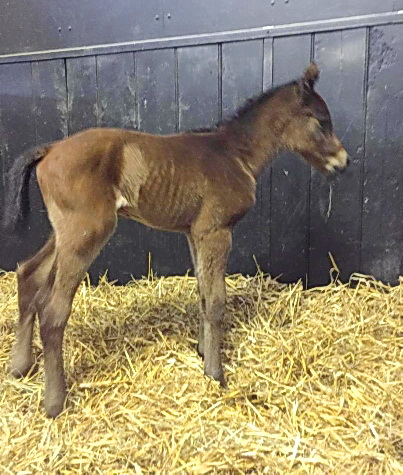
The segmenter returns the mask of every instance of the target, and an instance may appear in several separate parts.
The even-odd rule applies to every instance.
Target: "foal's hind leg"
[[[56,273],[54,283],[49,295],[44,300],[39,310],[40,332],[43,344],[45,369],[45,409],[49,417],[55,417],[62,411],[66,395],[66,387],[64,373],[62,351],[63,335],[71,309],[74,296],[78,287],[88,268],[114,230],[116,223],[116,214],[110,215],[99,215],[95,211],[93,215],[77,216],[73,218],[61,220],[60,226],[54,223],[56,238]]]
[[[198,271],[198,266],[197,249],[195,245],[194,241],[190,233],[187,237],[191,254],[195,275],[197,279],[197,285],[200,302],[199,332],[197,349],[198,353],[201,357],[204,357],[204,322],[206,306],[204,293],[202,294],[199,280]]]
[[[36,310],[35,302],[38,289],[44,285],[54,260],[55,239],[53,234],[44,246],[34,257],[20,265],[17,270],[18,290],[19,319],[17,324],[16,337],[16,341],[14,345],[10,371],[16,377],[25,376],[31,369],[34,363],[32,351],[32,339]]]

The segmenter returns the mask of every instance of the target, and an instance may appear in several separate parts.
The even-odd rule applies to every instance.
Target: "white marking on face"
[[[339,162],[340,165],[338,166],[344,167],[347,165],[348,157],[348,155],[345,149],[344,148],[340,150],[336,156],[336,158]]]
[[[345,149],[343,148],[334,156],[329,157],[325,166],[325,168],[329,171],[333,171],[337,168],[345,168],[347,164],[348,156],[348,155]]]

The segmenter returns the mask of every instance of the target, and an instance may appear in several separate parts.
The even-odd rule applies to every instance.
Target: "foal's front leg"
[[[219,381],[222,386],[226,386],[222,365],[221,356],[222,332],[222,325],[225,309],[226,298],[225,281],[225,273],[228,256],[231,246],[231,231],[226,228],[212,231],[198,235],[193,236],[197,250],[198,262],[198,277],[200,286],[201,294],[205,296],[204,335],[204,371],[206,375],[210,376]]]

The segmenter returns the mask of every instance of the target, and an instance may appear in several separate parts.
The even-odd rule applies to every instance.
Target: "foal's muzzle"
[[[350,159],[345,149],[341,148],[336,155],[329,157],[325,166],[326,170],[332,175],[338,173],[344,172],[350,163]]]

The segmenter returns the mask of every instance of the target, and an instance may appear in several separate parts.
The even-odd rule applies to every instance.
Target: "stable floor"
[[[198,307],[195,280],[189,277],[142,279],[123,287],[110,284],[104,277],[97,288],[84,282],[78,291],[65,339],[65,365],[70,390],[67,410],[55,421],[47,419],[41,406],[43,391],[43,363],[39,338],[34,339],[40,372],[21,381],[13,380],[7,372],[17,310],[15,273],[4,273],[0,278],[0,472],[6,474],[56,473],[65,474],[189,473],[202,474],[212,472],[237,473],[399,473],[403,471],[403,280],[397,287],[389,287],[362,276],[353,276],[350,287],[334,282],[330,286],[305,291],[300,284],[286,286],[260,274],[252,278],[234,276],[227,278],[228,304],[224,353],[229,386],[225,391],[203,376],[202,362],[195,350],[198,321]]]

